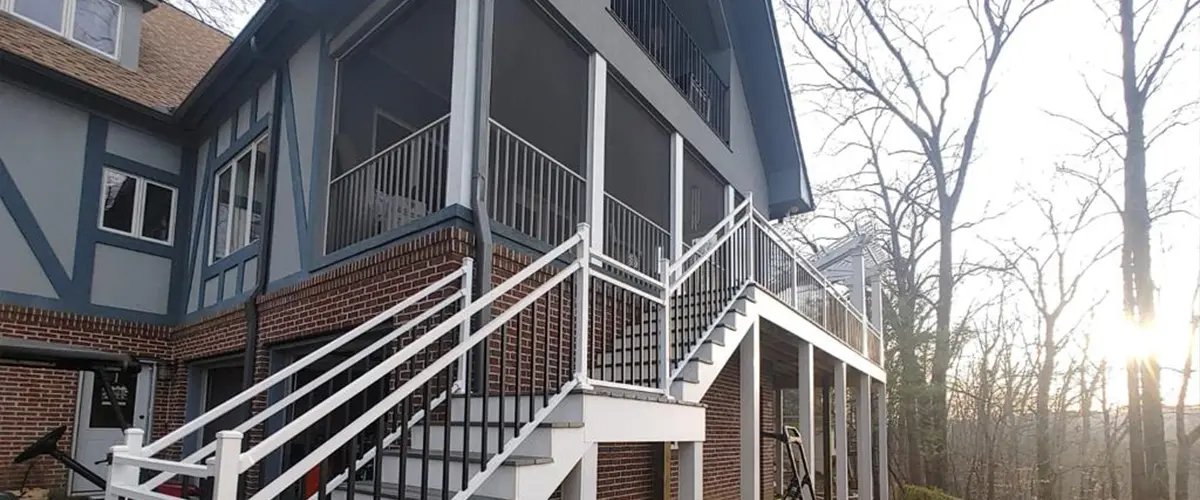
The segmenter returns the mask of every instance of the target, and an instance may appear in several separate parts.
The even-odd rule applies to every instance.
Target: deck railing
[[[653,276],[657,274],[658,258],[667,254],[671,242],[669,232],[661,226],[606,192],[604,206],[604,232],[603,247],[605,254],[614,258],[644,274]]]
[[[448,153],[449,115],[446,115],[376,154],[330,181],[325,244],[327,254],[375,236],[385,233],[443,208],[445,204]]]
[[[555,245],[575,234],[577,224],[583,221],[583,205],[586,182],[583,177],[494,120],[490,120],[489,139],[489,209],[491,218],[498,223],[547,244]]]
[[[659,67],[701,117],[723,141],[729,142],[729,86],[717,74],[701,49],[668,4],[662,0],[611,0],[610,9],[615,18],[620,21],[648,55]]]

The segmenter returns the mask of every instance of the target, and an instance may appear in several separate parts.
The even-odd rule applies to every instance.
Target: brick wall
[[[706,405],[706,441],[703,448],[704,470],[704,497],[709,498],[735,498],[739,497],[740,475],[740,349],[731,357],[705,395],[701,402]],[[761,447],[761,485],[763,498],[774,498],[776,475],[775,439],[763,437]],[[776,398],[773,377],[768,372],[761,375],[760,396],[761,430],[774,432]]]
[[[0,489],[14,489],[20,487],[28,468],[27,487],[66,487],[66,469],[53,460],[43,457],[18,465],[11,462],[29,443],[55,427],[65,425],[68,429],[58,448],[69,453],[72,445],[79,374],[67,371],[0,366]],[[168,356],[166,327],[149,326],[125,321],[106,319],[0,304],[0,336],[61,343],[82,347],[113,351],[128,352],[149,361],[164,361]],[[156,400],[168,394],[164,383],[157,386]],[[163,432],[165,426],[155,418],[153,432]]]

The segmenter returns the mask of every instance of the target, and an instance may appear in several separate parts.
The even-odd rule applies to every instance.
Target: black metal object
[[[59,426],[43,435],[14,458],[13,463],[19,464],[43,455],[47,455],[55,459],[74,472],[103,490],[106,489],[106,480],[90,470],[85,466],[59,450],[58,443],[67,430],[67,426]]]
[[[813,486],[813,482],[809,470],[807,455],[798,429],[791,426],[784,426],[782,433],[761,432],[763,436],[775,439],[784,444],[787,450],[792,473],[792,477],[784,491],[783,500],[804,500],[802,492],[806,490],[809,494],[809,500],[817,499]]]

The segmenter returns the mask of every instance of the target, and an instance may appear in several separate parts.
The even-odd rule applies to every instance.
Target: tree
[[[949,463],[945,452],[947,432],[947,378],[951,362],[952,310],[955,281],[953,236],[956,215],[975,152],[987,99],[993,89],[992,77],[1002,54],[1019,26],[1053,0],[971,0],[966,3],[973,30],[978,36],[978,46],[960,61],[951,63],[935,55],[959,42],[938,38],[938,30],[922,21],[923,14],[898,7],[887,1],[856,0],[843,7],[809,0],[783,0],[783,7],[794,25],[804,26],[804,32],[796,35],[805,57],[815,65],[827,81],[807,88],[819,92],[852,96],[858,105],[848,119],[860,113],[884,112],[900,121],[912,146],[907,148],[930,173],[934,186],[938,242],[936,324],[928,399],[928,480],[937,486],[948,487]],[[965,84],[973,97],[964,118],[957,117],[950,106],[951,91]],[[964,81],[974,65],[973,81]]]
[[[232,36],[238,33],[246,19],[262,5],[263,0],[167,0],[170,4],[194,16],[201,21],[222,31]]]
[[[1055,371],[1058,365],[1058,354],[1067,340],[1060,331],[1065,312],[1081,294],[1081,286],[1091,270],[1117,249],[1111,244],[1090,244],[1094,248],[1081,257],[1076,254],[1086,231],[1096,219],[1093,209],[1099,193],[1089,191],[1072,209],[1074,213],[1063,218],[1057,202],[1026,189],[1028,198],[1033,202],[1047,227],[1039,243],[1035,245],[1010,242],[1006,248],[993,245],[1004,264],[994,270],[1011,275],[1024,291],[1037,313],[1042,327],[1041,354],[1036,385],[1035,431],[1037,499],[1057,500],[1057,471],[1050,455],[1053,446],[1050,429],[1051,407],[1051,391],[1056,382]],[[1058,185],[1052,192],[1069,192],[1069,186]],[[1070,384],[1061,384],[1065,390]]]
[[[1176,463],[1175,500],[1189,500],[1190,472],[1189,462],[1192,448],[1200,439],[1200,424],[1190,431],[1187,430],[1186,414],[1188,389],[1200,341],[1200,278],[1197,279],[1197,287],[1193,295],[1193,310],[1191,319],[1187,354],[1182,371],[1182,380],[1176,404],[1176,432],[1177,448]]]

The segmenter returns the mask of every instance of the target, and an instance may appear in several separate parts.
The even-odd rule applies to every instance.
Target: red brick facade
[[[473,248],[469,232],[459,229],[445,229],[386,249],[374,255],[338,267],[291,286],[267,294],[257,300],[261,317],[260,348],[255,366],[256,380],[269,374],[269,350],[288,343],[340,332],[359,324],[456,269]],[[157,437],[184,423],[190,363],[241,353],[245,346],[245,309],[239,306],[172,328],[0,305],[0,334],[132,353],[158,363],[151,437]],[[565,282],[509,323],[510,328],[487,342],[493,355],[510,357],[503,373],[506,386],[537,390],[556,388],[571,372],[572,335],[574,316],[571,282]],[[68,372],[0,367],[0,464],[0,490],[20,487],[26,466],[11,466],[12,457],[38,436],[58,425],[74,426],[78,375]],[[705,497],[717,499],[736,498],[738,489],[739,394],[736,353],[702,402],[708,405],[708,433],[705,445]],[[600,498],[625,499],[659,498],[661,443],[604,443],[599,449]],[[533,261],[527,255],[497,246],[493,254],[496,285]],[[66,471],[53,460],[37,459],[26,485],[52,487],[65,485]],[[774,457],[769,441],[764,441],[763,496],[774,495]],[[774,420],[774,390],[763,377],[763,423],[767,429]],[[498,302],[496,313],[516,302],[536,285],[520,286]],[[677,497],[677,457],[672,456],[671,498]],[[552,268],[535,275],[534,283],[544,282],[552,276]],[[496,385],[502,373],[495,367],[489,379]],[[616,313],[594,310],[593,316],[612,316]],[[70,451],[70,432],[60,446]],[[398,316],[396,321],[405,321],[415,313]],[[593,345],[593,358],[604,348]],[[257,400],[256,406],[265,408],[265,400]],[[252,431],[250,442],[260,437]],[[532,362],[546,357],[549,363]]]

